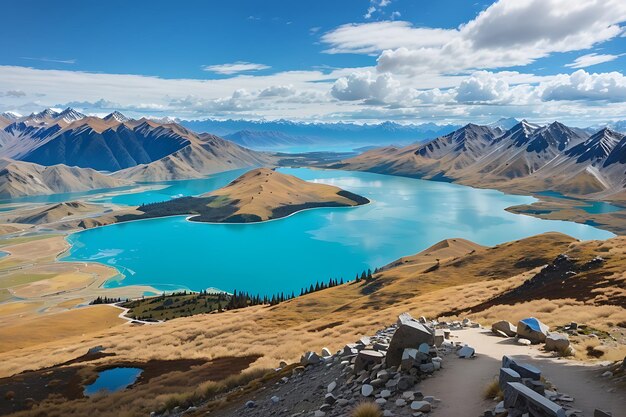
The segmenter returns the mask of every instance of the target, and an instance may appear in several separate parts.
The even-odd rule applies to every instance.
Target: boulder
[[[398,317],[398,327],[394,333],[390,342],[386,360],[388,366],[397,366],[401,364],[402,356],[405,348],[417,348],[423,343],[430,345],[434,345],[434,333],[432,329],[414,319],[409,314],[405,313]]]
[[[474,356],[475,352],[474,348],[471,347],[467,345],[465,345],[457,351],[457,355],[461,358],[470,358]]]
[[[369,397],[373,393],[374,389],[373,385],[365,384],[361,386],[361,395],[365,397]]]
[[[308,351],[310,352],[307,352],[302,356],[300,361],[301,365],[305,366],[310,365],[314,365],[320,363],[321,359],[315,352]]]
[[[332,354],[328,348],[324,347],[321,352],[321,354],[323,357],[327,357],[332,356]]]
[[[434,343],[436,347],[440,347],[443,343],[445,339],[445,334],[443,329],[437,329],[435,330],[434,339]]]
[[[570,345],[569,339],[567,335],[562,333],[551,333],[546,337],[545,344],[545,349],[549,351],[554,351],[567,352]]]
[[[413,401],[410,406],[411,410],[419,412],[430,412],[432,407],[431,403],[427,401]]]
[[[382,362],[384,358],[384,354],[380,352],[372,350],[365,349],[360,351],[355,360],[355,372],[357,373],[363,370],[366,370],[373,366]]]
[[[520,337],[525,338],[529,340],[534,343],[541,343],[545,341],[549,331],[549,327],[534,317],[530,317],[519,321],[517,327],[517,335]]]
[[[499,335],[500,332],[507,336],[508,337],[512,337],[516,336],[516,327],[511,323],[507,321],[503,320],[497,322],[493,324],[491,329],[495,333]]]
[[[403,376],[398,379],[397,386],[399,390],[404,391],[408,390],[414,386],[416,382],[416,378],[413,376]]]
[[[553,402],[522,384],[517,382],[508,383],[504,392],[504,407],[508,409],[513,408],[522,413],[528,413],[533,416],[560,417],[566,417],[566,410],[559,405]]]
[[[521,382],[521,377],[519,373],[510,368],[501,368],[499,376],[499,385],[500,389],[504,392],[507,383],[512,382]]]

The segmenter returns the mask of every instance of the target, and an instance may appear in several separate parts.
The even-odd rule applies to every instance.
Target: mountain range
[[[335,123],[308,123],[283,120],[269,121],[230,120],[220,120],[208,119],[205,120],[179,121],[181,125],[198,132],[208,132],[226,137],[242,131],[257,132],[278,132],[282,135],[298,138],[299,144],[335,145],[340,144],[348,144],[358,146],[375,145],[381,145],[393,143],[410,143],[427,139],[446,134],[460,127],[460,125],[439,125],[434,123],[414,124],[401,124],[393,122],[385,122],[377,124]]]
[[[362,170],[388,174],[453,181],[468,185],[524,193],[530,193],[550,190],[577,197],[619,200],[626,201],[626,137],[606,127],[591,135],[585,130],[566,126],[557,121],[542,127],[523,120],[505,131],[498,127],[469,124],[451,133],[421,144],[414,144],[404,147],[386,147],[374,149],[336,164],[335,168]]]
[[[116,179],[123,183],[129,181],[144,182],[202,177],[211,173],[233,169],[271,164],[273,159],[270,155],[250,150],[210,134],[197,134],[175,123],[158,123],[144,118],[137,120],[131,119],[118,112],[114,112],[103,118],[85,115],[70,108],[61,111],[49,109],[23,117],[8,113],[0,114],[0,157],[9,160],[21,161],[20,172],[25,173],[30,162],[33,178],[38,178],[39,166],[58,166],[60,170],[68,171],[70,165],[75,173],[82,168],[103,172],[115,172],[109,178],[114,183]],[[48,187],[52,190],[65,188],[58,181],[51,188],[44,182],[44,187],[21,188],[22,192],[28,194],[46,192]],[[3,197],[14,197],[18,191],[4,193]],[[71,188],[72,178],[67,178],[67,188]],[[83,174],[90,178],[94,175],[90,172]],[[94,180],[94,185],[101,183]]]

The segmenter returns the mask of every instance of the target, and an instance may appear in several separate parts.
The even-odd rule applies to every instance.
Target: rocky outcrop
[[[549,329],[550,328],[537,319],[533,317],[524,319],[520,320],[517,325],[517,334],[519,337],[527,339],[534,343],[540,343],[545,342]]]

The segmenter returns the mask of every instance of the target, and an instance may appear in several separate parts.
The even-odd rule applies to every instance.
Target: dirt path
[[[530,363],[540,369],[543,375],[557,387],[559,391],[575,397],[574,407],[583,411],[584,416],[592,417],[595,407],[612,411],[614,417],[625,417],[626,392],[617,389],[613,392],[609,392],[612,387],[611,383],[599,376],[602,372],[601,367],[568,360],[554,358],[534,347],[518,345],[511,339],[504,339],[491,335],[490,331],[483,329],[466,329],[452,332],[453,341],[463,341],[476,349],[477,358],[472,360],[460,359],[453,355],[446,356],[443,369],[432,378],[422,382],[420,389],[442,400],[441,406],[432,414],[436,416],[479,416],[488,408],[493,406],[495,402],[483,400],[483,392],[488,383],[498,375],[502,356],[507,355],[524,362]]]

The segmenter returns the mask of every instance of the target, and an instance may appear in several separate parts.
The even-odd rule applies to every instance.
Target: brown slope
[[[86,191],[96,189],[119,187],[130,184],[130,182],[105,175],[92,169],[72,167],[61,165],[56,165],[47,167],[36,164],[2,159],[0,163],[0,198],[14,198],[23,196]]]

